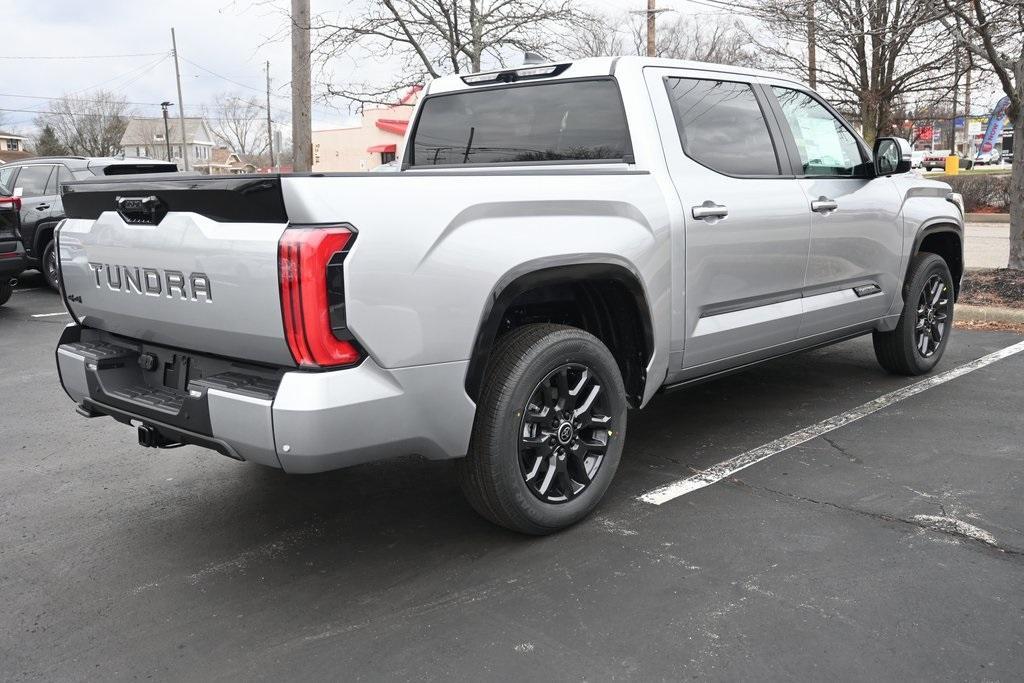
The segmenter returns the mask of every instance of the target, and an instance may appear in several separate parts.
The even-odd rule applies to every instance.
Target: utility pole
[[[806,4],[807,22],[807,33],[808,75],[808,80],[810,88],[816,88],[816,24],[814,2],[816,0],[807,0]]]
[[[951,135],[950,140],[950,155],[955,154],[957,150],[956,133],[957,98],[958,98],[960,75],[960,53],[959,48],[954,50],[954,77],[952,107],[952,116],[950,128]]]
[[[970,133],[971,101],[971,80],[973,61],[970,51],[966,52],[968,60],[966,74],[964,111],[965,111],[964,122],[965,143],[964,144],[964,156],[969,156],[973,157],[973,139]]]
[[[311,111],[310,37],[310,0],[292,0],[291,6],[292,82],[292,114],[293,168],[294,172],[308,172],[312,170]]]
[[[172,48],[174,59],[178,98],[179,114],[179,120],[181,131],[182,157],[185,172],[190,170],[185,127],[184,107],[182,94],[179,61],[176,43],[175,29],[172,26],[171,30],[172,44]]]
[[[647,56],[652,57],[656,56],[656,0],[648,0],[647,15]]]
[[[160,103],[164,123],[165,131],[166,159],[169,163],[172,159],[171,150],[171,145],[169,137],[169,130],[168,107],[173,105],[173,103],[169,101],[165,101]]]
[[[273,132],[271,115],[270,94],[270,84],[269,59],[266,63],[266,97],[267,119],[268,150],[269,152],[269,165],[271,169],[274,167],[274,151]]]

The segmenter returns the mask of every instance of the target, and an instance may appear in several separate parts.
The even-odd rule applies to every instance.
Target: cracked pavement
[[[171,679],[599,680],[718,679],[1018,680],[1024,665],[1024,435],[1020,406],[1024,353],[939,386],[658,507],[636,501],[638,495],[913,382],[880,372],[866,338],[779,361],[734,376],[659,397],[643,413],[631,412],[626,451],[610,496],[591,518],[562,534],[535,540],[501,531],[478,519],[460,497],[449,464],[405,458],[318,476],[291,477],[192,448],[161,452],[138,449],[133,432],[106,419],[83,420],[59,389],[53,368],[53,344],[64,321],[30,315],[59,309],[55,295],[29,289],[0,310],[0,377],[4,377],[0,432],[0,676],[3,680],[160,678]],[[948,369],[1019,341],[1015,335],[956,331],[940,369]]]

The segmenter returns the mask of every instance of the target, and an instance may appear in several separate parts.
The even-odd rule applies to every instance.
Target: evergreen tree
[[[63,145],[59,142],[55,133],[50,125],[45,125],[35,141],[34,151],[37,156],[57,156],[66,155],[67,151]]]

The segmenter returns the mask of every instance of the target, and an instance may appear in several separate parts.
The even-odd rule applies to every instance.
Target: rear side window
[[[591,161],[622,161],[631,155],[626,119],[617,86],[611,79],[552,83],[472,91],[430,97],[424,101],[410,148],[412,152],[409,164],[417,167],[441,165]]]
[[[53,169],[52,165],[35,165],[23,167],[17,178],[17,187],[21,188],[24,197],[36,197],[45,195],[48,180]]]
[[[775,149],[766,121],[750,84],[713,80],[678,78],[667,78],[666,85],[683,149],[687,156],[715,171],[731,175],[779,175],[780,171]]]
[[[13,183],[14,175],[18,167],[5,167],[0,166],[0,184],[11,191],[13,188]]]

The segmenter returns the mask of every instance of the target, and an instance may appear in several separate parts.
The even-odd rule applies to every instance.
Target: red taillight
[[[20,211],[22,205],[22,201],[21,197],[5,196],[0,196],[0,208],[6,205],[10,205],[14,210]]]
[[[360,353],[352,342],[336,338],[331,323],[327,280],[328,266],[333,256],[344,250],[352,238],[352,231],[342,227],[325,228],[296,228],[286,229],[279,243],[279,271],[281,298],[285,333],[289,348],[296,362],[304,367],[327,367],[353,364],[360,359]]]

